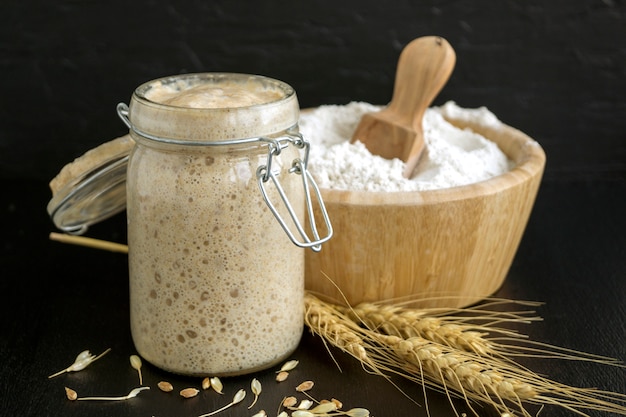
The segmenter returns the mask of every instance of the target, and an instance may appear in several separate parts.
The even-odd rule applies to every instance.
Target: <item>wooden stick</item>
[[[87,237],[70,235],[66,234],[51,232],[49,236],[51,240],[57,241],[59,242],[89,247],[97,249],[105,250],[122,253],[128,253],[128,246],[123,244],[101,240]]]

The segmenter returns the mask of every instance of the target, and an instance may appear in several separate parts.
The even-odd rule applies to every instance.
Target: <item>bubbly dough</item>
[[[180,84],[155,86],[146,93],[146,98],[152,101],[173,106],[192,108],[203,108],[207,109],[216,108],[226,108],[243,107],[275,101],[281,98],[282,94],[278,91],[270,89],[252,89],[246,88],[246,84],[232,83],[220,83],[216,85],[212,84],[200,84],[188,86],[180,86]]]
[[[240,146],[168,146],[167,151],[137,137],[137,146],[130,159],[127,182],[129,191],[127,201],[131,307],[131,329],[136,348],[145,359],[166,370],[189,375],[235,375],[269,367],[285,359],[298,346],[303,330],[304,252],[291,242],[263,201],[257,182],[256,169],[267,161],[267,147],[259,144]],[[240,85],[223,85],[200,84],[191,88],[152,88],[151,99],[181,106],[180,114],[183,118],[190,107],[255,105],[280,98],[281,92],[258,89],[247,91]],[[280,180],[301,218],[304,212],[301,178],[286,172],[299,154],[295,147],[289,145],[271,165],[280,172]],[[278,201],[277,193],[272,192],[272,201]],[[196,129],[194,124],[185,128]]]

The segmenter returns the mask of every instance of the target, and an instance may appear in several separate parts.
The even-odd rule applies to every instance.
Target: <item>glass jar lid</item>
[[[53,196],[47,207],[47,211],[56,227],[67,233],[74,234],[84,234],[90,226],[111,217],[116,214],[125,210],[126,206],[126,174],[129,155],[135,143],[128,134],[94,148],[64,167],[50,183]]]

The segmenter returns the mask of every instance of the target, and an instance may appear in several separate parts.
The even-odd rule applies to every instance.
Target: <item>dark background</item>
[[[0,416],[191,416],[206,412],[207,400],[220,403],[214,395],[195,402],[165,401],[154,391],[126,404],[79,405],[64,400],[62,386],[119,394],[120,386],[134,387],[136,376],[126,360],[133,350],[128,323],[127,264],[125,256],[50,242],[47,234],[55,229],[45,211],[50,194],[46,184],[64,165],[94,146],[126,133],[114,110],[117,102],[128,101],[134,88],[147,80],[183,72],[222,71],[256,73],[284,80],[296,88],[302,107],[361,100],[382,104],[390,100],[397,58],[404,45],[418,36],[439,35],[447,38],[457,52],[457,68],[435,104],[451,99],[465,107],[487,106],[505,122],[525,132],[540,142],[547,154],[546,171],[529,223],[506,281],[496,296],[546,302],[537,312],[546,321],[519,329],[534,340],[626,360],[626,99],[626,8],[622,0],[531,0],[383,1],[377,0],[293,1],[107,1],[0,1],[0,272]],[[417,407],[390,386],[364,374],[356,363],[334,352],[345,371],[339,374],[318,339],[306,334],[295,356],[302,361],[297,378],[314,378],[318,395],[338,396],[351,406],[370,407],[377,417],[426,416],[425,407]],[[625,369],[589,364],[532,360],[529,367],[563,383],[626,393]],[[112,346],[108,358],[88,371],[50,381],[45,377],[70,362],[84,348],[96,353]],[[125,218],[122,214],[90,229],[90,235],[116,241],[125,240]],[[285,393],[271,386],[272,372],[259,373],[264,389],[260,402],[270,414]],[[169,378],[178,388],[198,381],[167,375],[146,363],[143,376],[153,385],[160,379]],[[444,396],[430,398],[434,416],[453,415]],[[553,407],[543,412],[554,417],[573,416],[571,412]],[[249,378],[227,382],[230,390]],[[243,415],[235,410],[220,415]]]
[[[302,107],[362,100],[380,104],[390,101],[397,58],[404,45],[418,36],[439,35],[447,38],[458,54],[455,71],[436,103],[451,99],[464,107],[487,106],[505,122],[528,133],[542,144],[549,158],[546,179],[569,177],[624,177],[626,169],[626,9],[622,0],[480,0],[374,1],[370,0],[312,1],[118,1],[60,0],[54,1],[4,0],[0,6],[0,178],[51,179],[64,164],[93,146],[126,132],[115,112],[117,102],[128,101],[135,86],[154,78],[186,72],[219,71],[257,73],[288,81],[297,91]]]

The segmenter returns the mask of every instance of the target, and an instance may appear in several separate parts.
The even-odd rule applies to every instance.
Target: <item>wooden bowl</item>
[[[494,293],[504,281],[516,252],[534,203],[545,165],[545,154],[539,144],[519,130],[503,124],[497,127],[485,126],[464,120],[446,118],[459,128],[470,128],[496,143],[516,165],[511,171],[478,183],[446,189],[410,192],[359,192],[321,189],[335,234],[323,247],[321,252],[306,251],[306,288],[337,302],[355,305],[361,302],[386,300],[409,296],[425,300],[420,305],[431,307],[459,307],[472,304]],[[315,214],[318,223],[322,221],[319,209]]]

